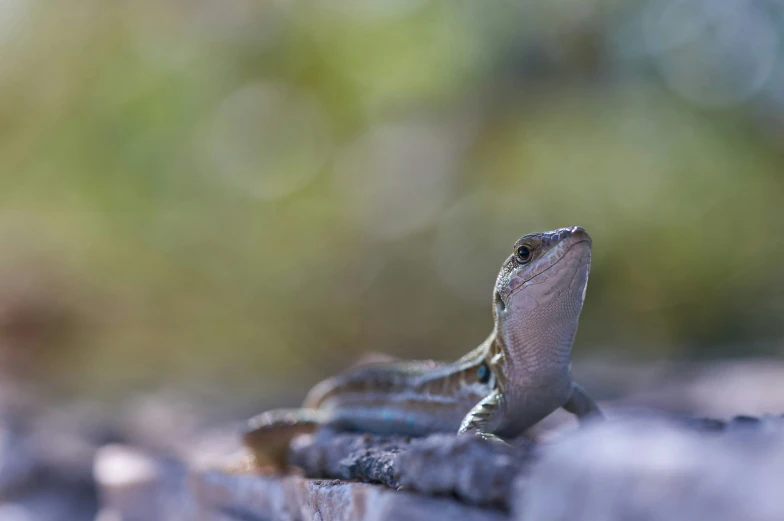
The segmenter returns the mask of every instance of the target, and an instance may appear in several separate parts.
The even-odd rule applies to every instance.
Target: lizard
[[[571,350],[584,300],[591,263],[592,240],[584,228],[575,226],[522,236],[515,242],[512,253],[503,263],[492,291],[493,330],[484,342],[460,359],[451,363],[431,361],[393,361],[361,365],[317,384],[308,394],[301,408],[271,410],[249,420],[243,435],[244,445],[251,451],[257,468],[285,468],[289,441],[298,434],[311,433],[321,426],[378,434],[396,434],[422,436],[438,432],[455,432],[460,435],[476,435],[491,441],[503,441],[521,434],[561,406],[582,421],[603,415],[595,402],[571,376]]]

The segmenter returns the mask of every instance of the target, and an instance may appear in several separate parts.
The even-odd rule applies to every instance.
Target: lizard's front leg
[[[500,392],[497,389],[492,392],[473,407],[463,420],[457,434],[474,434],[490,441],[505,443],[502,439],[490,432],[497,421],[502,399]]]
[[[572,382],[572,395],[563,407],[567,411],[575,415],[582,424],[587,420],[600,419],[604,418],[603,414],[595,402],[578,383]]]

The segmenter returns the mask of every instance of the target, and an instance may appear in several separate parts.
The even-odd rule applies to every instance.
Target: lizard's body
[[[595,404],[570,377],[570,352],[584,298],[590,265],[591,241],[584,229],[576,227],[525,236],[515,243],[515,253],[506,260],[498,276],[493,294],[494,329],[486,341],[456,362],[448,363],[429,361],[397,361],[364,365],[322,382],[313,388],[300,409],[280,409],[267,412],[250,420],[244,439],[260,465],[284,463],[288,441],[297,433],[311,431],[321,425],[330,425],[342,429],[385,434],[405,434],[419,436],[437,432],[474,433],[489,439],[517,436],[558,408],[563,407],[580,418],[600,413]]]

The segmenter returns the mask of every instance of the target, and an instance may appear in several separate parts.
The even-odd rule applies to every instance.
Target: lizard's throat
[[[571,348],[577,331],[577,319],[543,327],[537,323],[521,323],[518,327],[499,330],[498,339],[505,363],[504,371],[506,379],[524,387],[533,386],[549,382],[560,377],[568,378],[570,369]]]
[[[582,309],[584,284],[570,292],[560,291],[556,288],[548,288],[544,285],[536,285],[519,290],[509,302],[505,310],[498,314],[496,328],[497,339],[505,360],[505,370],[507,379],[520,385],[532,385],[562,376],[568,379],[572,345],[577,331],[579,318]]]

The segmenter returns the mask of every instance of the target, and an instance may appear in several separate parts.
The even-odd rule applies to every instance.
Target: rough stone
[[[779,416],[724,421],[645,418],[607,421],[565,434],[548,443],[508,447],[469,437],[438,435],[421,439],[324,432],[297,440],[291,451],[310,472],[338,473],[343,479],[313,479],[293,473],[279,476],[261,475],[236,468],[201,470],[117,446],[99,451],[96,469],[104,506],[101,519],[160,521],[305,521],[440,521],[444,520],[495,521],[624,521],[628,519],[779,521],[784,518],[784,499],[779,488],[784,479],[784,423]],[[360,478],[401,487],[397,490],[384,485],[356,482]]]
[[[508,517],[497,509],[482,509],[466,505],[450,498],[430,497],[409,492],[396,491],[385,486],[339,480],[311,479],[296,475],[268,476],[230,470],[210,470],[190,469],[169,459],[151,457],[133,448],[113,445],[98,451],[95,467],[95,476],[101,489],[102,508],[98,519],[132,521],[306,521],[427,521],[450,518],[471,521],[502,521]]]
[[[399,484],[394,472],[394,458],[396,454],[409,448],[412,442],[411,438],[403,436],[393,436],[385,437],[366,434],[340,433],[325,429],[313,435],[301,436],[293,440],[289,454],[289,461],[298,468],[302,469],[307,476],[338,478],[349,480],[353,479],[370,483],[382,483],[396,489]]]
[[[527,462],[531,446],[515,447],[489,442],[473,436],[462,436],[436,435],[413,443],[410,449],[397,454],[393,464],[401,486],[426,494],[435,495],[454,495],[466,503],[482,505],[496,505],[504,508],[508,505],[512,483]]]
[[[382,486],[335,480],[311,480],[296,476],[288,476],[283,478],[240,475],[212,472],[193,476],[192,484],[195,496],[200,506],[203,520],[221,519],[243,521],[279,520],[284,521],[432,521],[443,519],[474,521],[502,521],[508,518],[500,512],[467,506],[446,498],[428,497],[411,493],[392,490]]]
[[[303,469],[307,476],[337,478],[384,484],[393,488],[402,488],[430,495],[455,496],[466,503],[507,507],[511,484],[526,462],[532,447],[530,442],[521,441],[519,447],[492,443],[473,436],[435,435],[421,439],[402,437],[385,437],[324,431],[316,435],[300,437],[294,441],[289,455],[292,463]]]

